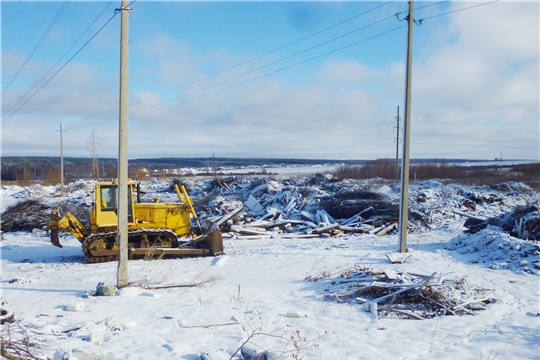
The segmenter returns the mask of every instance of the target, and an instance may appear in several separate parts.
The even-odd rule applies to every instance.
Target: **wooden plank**
[[[386,270],[383,270],[387,278],[391,280],[395,280],[399,279],[397,272],[393,270],[389,269],[384,269]]]
[[[423,281],[412,285],[408,287],[398,291],[383,296],[378,298],[371,301],[373,303],[377,303],[387,299],[393,296],[410,290],[416,288],[425,286],[434,275],[435,277],[436,272],[434,272],[430,277]]]
[[[358,214],[355,215],[347,219],[343,219],[341,222],[342,225],[345,226],[349,225],[350,224],[358,221],[360,217],[360,215]]]
[[[301,224],[303,224],[310,227],[314,229],[318,228],[318,225],[312,222],[308,221],[305,221]]]
[[[321,211],[317,211],[317,213],[315,215],[316,223],[319,224],[323,222],[322,216],[320,212]]]
[[[382,230],[383,228],[384,230],[384,226],[378,226],[380,227],[375,227],[367,232],[370,234],[375,234]]]
[[[284,213],[288,213],[289,211],[295,207],[296,203],[296,199],[294,198],[292,199],[291,199],[289,203],[283,210]]]
[[[385,235],[389,232],[397,227],[397,225],[398,224],[394,223],[387,226],[375,234],[379,236],[383,236]]]
[[[293,233],[289,234],[280,234],[275,237],[291,239],[296,238],[315,238],[319,237],[319,234],[304,234]]]
[[[219,221],[215,222],[214,226],[217,228],[218,227],[222,225],[222,224],[230,219],[234,218],[243,208],[243,205],[240,206],[228,214],[222,217]]]
[[[340,226],[338,223],[333,223],[335,224],[332,224],[320,227],[316,229],[312,230],[312,233],[319,233],[319,234],[336,228]]]
[[[315,216],[310,213],[306,211],[301,211],[300,213],[300,217],[301,219],[309,221],[313,223],[316,222]]]
[[[273,224],[273,222],[264,220],[256,220],[245,224],[250,227],[264,228],[268,228],[269,225]]]
[[[391,254],[386,254],[386,256],[391,263],[394,264],[402,264],[411,256],[410,254],[394,253],[389,253]]]
[[[488,292],[480,297],[472,300],[470,300],[460,304],[453,307],[452,306],[452,310],[456,310],[471,304],[484,301],[485,300],[492,294],[492,292]]]
[[[271,236],[269,235],[237,235],[235,238],[235,240],[266,240],[271,238]]]
[[[231,232],[236,232],[241,234],[250,235],[261,235],[266,233],[266,230],[261,228],[262,229],[256,228],[258,229],[241,226],[231,226]]]
[[[485,221],[488,219],[484,218],[481,218],[470,215],[459,211],[453,210],[451,210],[453,213],[470,218],[482,222],[480,221]]]
[[[323,212],[322,213],[324,217],[325,218],[326,218],[329,223],[333,223],[337,221],[327,212],[324,209],[319,211]]]
[[[367,231],[361,228],[345,226],[341,225],[337,227],[339,228],[338,229],[343,231],[357,233],[363,233],[367,232]]]
[[[421,316],[410,311],[405,310],[401,310],[393,308],[388,308],[390,309],[384,309],[386,310],[397,313],[405,315],[419,320],[425,320],[425,318]]]

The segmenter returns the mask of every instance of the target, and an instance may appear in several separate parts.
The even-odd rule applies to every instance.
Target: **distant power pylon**
[[[400,126],[399,106],[397,106],[396,126],[395,125],[396,131],[396,161],[395,165],[396,177],[398,179],[400,178],[399,167],[399,146]]]
[[[63,197],[65,196],[64,185],[64,171],[63,152],[63,132],[65,132],[66,131],[62,130],[62,125],[60,122],[60,131],[59,129],[60,135],[60,163],[61,191],[61,196]]]
[[[95,127],[92,132],[92,137],[91,135],[92,142],[86,144],[88,145],[92,145],[92,154],[93,158],[92,162],[93,170],[93,179],[98,180],[99,180],[99,169],[98,162],[96,145],[101,145],[101,143],[97,143],[96,140]]]

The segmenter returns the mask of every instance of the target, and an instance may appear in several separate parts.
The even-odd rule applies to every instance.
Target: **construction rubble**
[[[399,219],[399,186],[394,182],[387,182],[380,179],[360,180],[339,180],[328,174],[318,174],[309,178],[277,180],[267,177],[248,178],[242,177],[230,177],[214,181],[206,188],[201,188],[200,184],[188,183],[202,219],[215,224],[231,238],[244,239],[264,239],[278,235],[283,238],[331,237],[362,233],[382,236],[397,232]],[[447,185],[438,181],[412,183],[409,198],[408,232],[420,232],[438,228],[457,218],[463,218],[465,231],[473,233],[490,225],[501,227],[514,236],[526,240],[538,240],[540,233],[540,215],[538,211],[538,194],[522,183],[505,183],[496,187],[480,186]]]
[[[177,200],[173,187],[176,182],[184,184],[193,200],[202,224],[220,228],[226,239],[263,239],[278,236],[282,238],[339,237],[360,234],[383,236],[397,232],[399,219],[400,188],[396,181],[387,181],[377,178],[366,180],[339,179],[330,174],[317,174],[309,177],[290,179],[279,179],[268,176],[230,176],[208,180],[174,179],[170,181],[143,181],[142,186],[142,201],[152,202],[158,199],[164,202]],[[540,237],[539,193],[522,183],[509,182],[494,186],[483,186],[448,184],[442,181],[431,180],[411,183],[409,193],[408,232],[414,233],[432,230],[443,227],[457,219],[463,219],[464,232],[473,234],[490,226],[500,227],[512,236],[524,240],[538,241]],[[59,187],[35,185],[28,187],[2,186],[2,192],[22,200],[6,208],[2,215],[2,231],[31,231],[35,229],[46,230],[52,207],[74,213],[86,226],[88,210],[92,203],[94,186],[92,181],[80,180],[66,185],[64,198],[59,197]]]

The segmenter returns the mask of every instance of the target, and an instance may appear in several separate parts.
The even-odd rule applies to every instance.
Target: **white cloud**
[[[192,45],[164,33],[153,37],[150,32],[146,39],[133,39],[132,53],[145,55],[132,62],[130,109],[130,157],[193,156],[210,156],[214,149],[217,156],[264,156],[318,158],[360,158],[391,157],[395,154],[394,109],[404,101],[404,62],[395,62],[376,69],[353,59],[335,57],[327,62],[306,81],[294,84],[282,73],[280,78],[267,77],[206,96],[202,96],[261,74],[257,72],[200,92],[194,92],[246,71],[238,69],[160,96],[160,90],[180,87],[247,59],[222,48],[196,53]],[[538,99],[538,4],[528,4],[496,3],[453,14],[444,22],[429,20],[415,30],[417,36],[428,36],[428,49],[417,49],[413,65],[412,157],[466,157],[495,158],[503,150],[506,157],[538,158]],[[100,137],[100,155],[116,157],[117,113],[91,118],[87,117],[118,108],[118,79],[105,78],[97,66],[74,62],[36,96],[15,119],[3,128],[3,148],[16,149],[21,145],[10,143],[21,131],[15,124],[24,123],[40,140],[39,130],[63,122],[74,129],[66,140],[66,147],[74,152],[68,156],[87,156],[90,150],[85,146],[93,126]],[[2,99],[4,107],[17,99],[13,90]],[[190,94],[177,100],[183,104],[173,106],[165,101]],[[465,7],[466,3],[452,4],[450,10]],[[55,155],[57,150],[55,144],[48,147]]]

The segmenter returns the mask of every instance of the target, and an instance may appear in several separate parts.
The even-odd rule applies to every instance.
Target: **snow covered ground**
[[[2,301],[31,339],[41,344],[42,358],[61,359],[201,359],[219,359],[240,358],[239,348],[245,344],[244,353],[269,351],[268,358],[293,359],[538,359],[540,355],[539,309],[539,242],[517,239],[493,225],[473,234],[464,234],[464,217],[457,215],[440,219],[432,229],[410,234],[408,238],[409,257],[404,264],[391,264],[385,256],[398,250],[397,235],[378,236],[370,234],[347,235],[331,238],[285,239],[276,233],[272,238],[259,240],[225,239],[225,256],[216,257],[129,262],[129,279],[132,286],[120,289],[114,296],[87,296],[96,290],[97,283],[116,286],[116,262],[91,264],[84,259],[79,242],[71,236],[64,236],[62,249],[51,246],[47,232],[5,232],[1,244],[2,278]],[[366,311],[366,305],[356,302],[341,303],[325,300],[324,294],[339,273],[356,265],[376,270],[389,270],[428,275],[434,273],[448,279],[463,279],[472,286],[491,290],[496,301],[469,315],[440,317],[423,320],[412,320],[380,315],[376,318]],[[2,212],[10,205],[29,197],[53,198],[57,188],[35,186],[30,188],[2,187]],[[485,205],[482,215],[486,217],[498,215],[510,207],[538,201],[538,192],[504,198],[505,205]],[[438,192],[455,193],[462,187],[457,186],[441,188],[436,182],[422,184],[422,191],[430,201],[430,194]],[[69,193],[77,201],[88,202],[86,192]],[[147,184],[147,188],[158,189],[164,185]],[[308,277],[317,277],[321,281],[307,281]],[[390,192],[387,186],[380,191]]]

